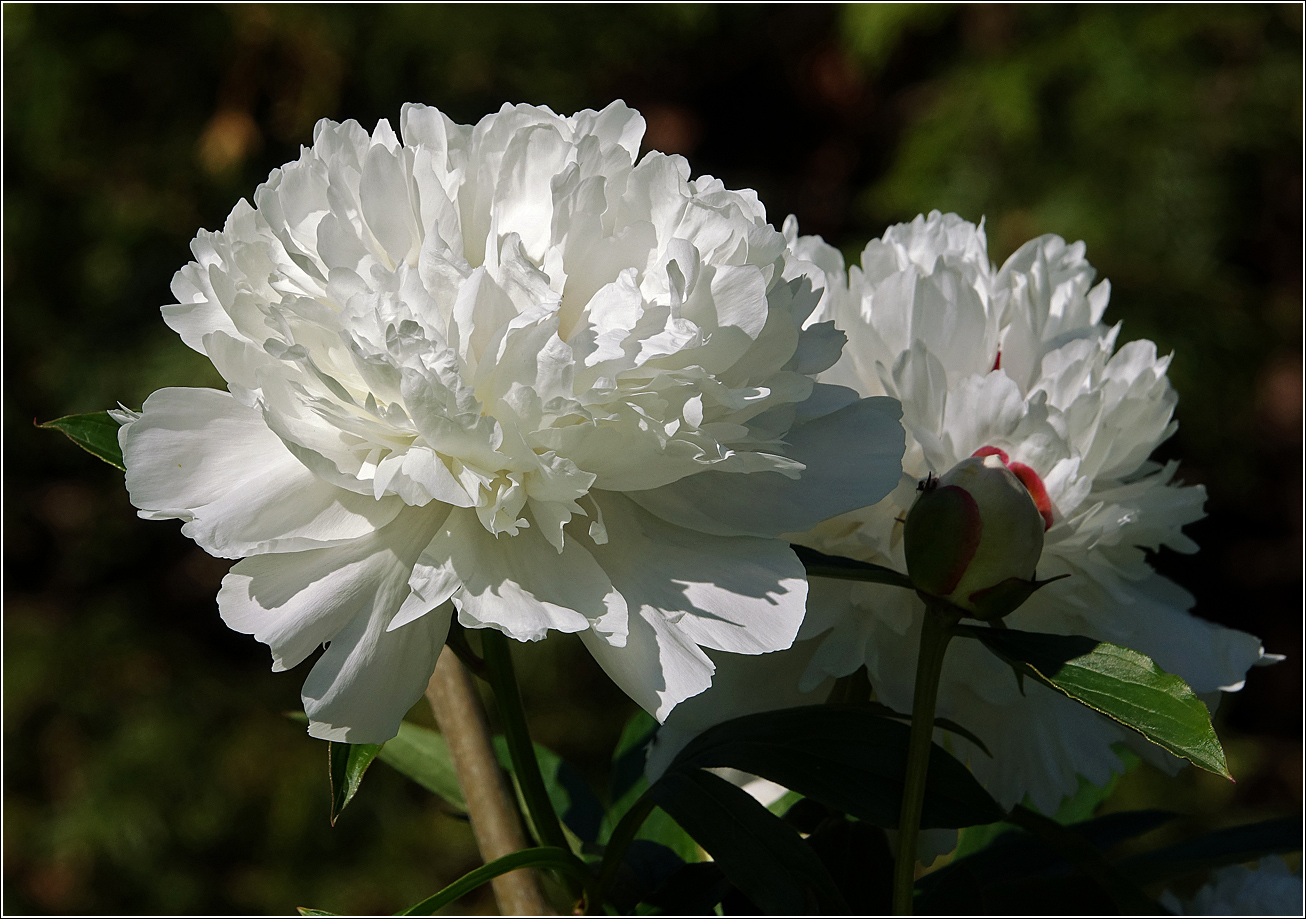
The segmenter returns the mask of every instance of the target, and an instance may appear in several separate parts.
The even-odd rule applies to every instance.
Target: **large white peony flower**
[[[161,389],[120,430],[131,499],[145,517],[182,519],[184,533],[213,555],[237,559],[217,598],[224,621],[270,645],[276,671],[294,667],[324,645],[302,694],[313,736],[351,742],[386,741],[427,683],[455,609],[462,624],[535,641],[552,629],[578,633],[615,682],[657,717],[710,684],[713,666],[701,647],[755,654],[790,646],[804,613],[804,570],[780,535],[881,498],[897,482],[903,444],[897,404],[813,381],[838,358],[844,338],[828,321],[803,327],[818,298],[807,280],[782,278],[787,246],[752,191],[730,191],[710,176],[691,181],[684,159],[652,153],[634,164],[645,122],[621,102],[564,119],[543,107],[507,106],[472,127],[456,125],[433,107],[405,105],[398,137],[384,120],[370,136],[357,123],[318,122],[313,144],[235,207],[221,233],[200,232],[172,288],[179,302],[163,308],[165,321],[218,368],[230,390]]]
[[[825,522],[797,540],[823,551],[905,570],[901,523],[927,473],[941,474],[986,446],[1032,468],[1047,491],[1045,545],[1036,570],[1039,578],[1071,575],[1041,590],[1005,621],[1015,629],[1091,636],[1140,650],[1205,694],[1240,689],[1247,669],[1264,657],[1258,639],[1191,616],[1192,596],[1152,570],[1144,550],[1197,550],[1180,529],[1201,517],[1205,490],[1175,481],[1176,463],[1160,466],[1147,458],[1174,430],[1175,397],[1153,343],[1139,340],[1114,348],[1119,328],[1101,324],[1110,289],[1084,259],[1084,245],[1045,235],[1026,244],[998,271],[989,263],[983,228],[935,211],[873,239],[845,277],[840,254],[816,237],[799,238],[792,218],[784,225],[794,258],[789,274],[808,273],[816,263],[830,276],[814,321],[833,319],[850,340],[842,358],[820,378],[872,395],[901,398],[907,442],[902,483],[880,503]],[[937,733],[1006,807],[1029,797],[1046,813],[1077,788],[1077,774],[1099,784],[1123,767],[1111,745],[1126,741],[1154,760],[1177,768],[1179,762],[1103,716],[1029,680],[1021,693],[1010,669],[974,641],[955,640],[948,649],[937,712],[973,730],[992,750],[992,758],[956,734]],[[911,710],[917,643],[925,605],[912,593],[895,587],[814,579],[802,639],[826,633],[803,677],[803,689],[866,665],[879,700],[900,711]]]

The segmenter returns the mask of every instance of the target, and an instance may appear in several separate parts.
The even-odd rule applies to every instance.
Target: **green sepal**
[[[341,813],[357,792],[364,774],[383,747],[379,744],[353,744],[327,741],[331,799],[330,822],[333,827]]]
[[[937,597],[945,597],[952,593],[975,555],[981,539],[983,524],[978,505],[968,492],[957,486],[931,486],[926,485],[908,513],[903,529],[903,544],[909,578],[918,590]]]
[[[70,415],[35,425],[40,429],[58,430],[84,450],[120,470],[125,471],[125,465],[118,439],[119,424],[105,411],[93,413]]]
[[[985,621],[999,620],[1012,612],[1024,603],[1034,592],[1055,581],[1068,577],[1068,574],[1064,574],[1042,580],[1028,580],[1020,578],[1009,578],[991,587],[976,591],[970,595],[969,599],[976,609],[966,612],[967,617]]]

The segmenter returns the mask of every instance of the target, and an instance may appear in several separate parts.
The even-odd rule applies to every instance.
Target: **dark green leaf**
[[[892,895],[894,860],[885,830],[860,821],[852,821],[842,818],[824,821],[806,840],[825,867],[848,904],[852,915],[886,915],[892,911]]]
[[[1062,825],[1079,824],[1089,820],[1101,803],[1107,799],[1117,785],[1121,775],[1113,774],[1104,786],[1096,786],[1083,776],[1079,776],[1079,786],[1076,793],[1068,796],[1063,800],[1053,818]],[[958,845],[953,854],[953,859],[957,860],[979,852],[1004,833],[1020,832],[1004,821],[986,825],[969,827],[961,830]],[[1124,763],[1126,774],[1140,763],[1139,758],[1120,743],[1112,748]],[[1026,806],[1032,806],[1028,798],[1025,802]]]
[[[1158,850],[1134,856],[1121,863],[1121,869],[1141,884],[1198,870],[1205,870],[1253,860],[1268,855],[1300,851],[1302,847],[1302,820],[1295,816],[1223,829]]]
[[[639,903],[658,890],[687,863],[665,845],[647,840],[635,839],[630,843],[606,893],[607,899],[623,913],[632,912]]]
[[[645,898],[645,903],[660,910],[666,915],[711,915],[731,886],[715,862],[698,862],[684,865],[669,877],[664,884]]]
[[[956,633],[976,638],[1019,671],[1133,729],[1154,743],[1206,770],[1230,778],[1222,748],[1211,725],[1208,709],[1181,678],[1160,669],[1149,657],[1131,649],[1084,637],[959,626]]]
[[[621,819],[649,788],[644,773],[648,745],[659,725],[651,715],[639,709],[628,721],[614,751],[610,790],[611,806],[603,816],[598,841],[605,845]],[[634,839],[654,842],[666,846],[688,863],[696,863],[703,857],[696,842],[661,808],[655,808],[644,820]]]
[[[379,759],[425,788],[443,799],[459,811],[465,812],[466,806],[446,742],[437,731],[408,722],[402,722],[397,736],[382,746]]]
[[[381,749],[381,744],[352,744],[336,742],[328,742],[329,775],[331,791],[331,802],[330,823],[334,826],[340,814],[356,793],[366,771]]]
[[[538,867],[551,869],[572,876],[582,883],[588,881],[588,874],[583,865],[568,851],[555,847],[538,847],[511,853],[474,870],[430,897],[396,915],[430,915],[494,878],[520,868]]]
[[[1105,859],[1099,847],[1084,835],[1030,809],[1017,805],[1011,812],[1009,819],[1047,846],[1058,851],[1071,862],[1087,877],[1125,914],[1163,914],[1167,912],[1143,892],[1136,883]],[[1163,815],[1160,820],[1168,819],[1174,815]]]
[[[1038,836],[1008,824],[1006,832],[997,832],[1001,824],[984,828],[996,836],[978,853],[955,858],[950,864],[919,879],[916,912],[944,914],[967,913],[1010,913],[1022,900],[1051,912],[1094,913],[1104,900],[1113,912],[1119,909],[1122,896],[1136,907],[1129,912],[1153,909],[1122,870],[1111,869],[1111,881],[1105,886],[1094,878],[1073,879],[1072,873],[1080,858]],[[1103,852],[1128,839],[1140,836],[1176,818],[1174,813],[1150,810],[1112,813],[1068,828],[1097,852]],[[1073,900],[1056,908],[1054,893],[1058,883]]]
[[[943,729],[961,736],[974,744],[988,756],[992,759],[992,753],[979,737],[954,721],[937,716],[934,720],[934,727]],[[862,703],[869,711],[882,716],[910,723],[912,714],[898,712],[881,703],[876,702]]]
[[[698,768],[669,772],[650,789],[655,801],[710,853],[727,878],[765,912],[776,914],[804,914],[845,908],[836,887],[819,860],[798,834],[743,790],[714,775]]]
[[[643,777],[648,745],[660,724],[652,716],[640,708],[626,723],[613,754],[609,793],[610,800],[616,804],[624,801],[627,806],[635,801],[646,787],[630,794]]]
[[[913,584],[906,575],[889,568],[844,557],[828,555],[806,547],[794,545],[792,547],[809,576],[883,584],[914,590]]]
[[[118,423],[111,418],[107,412],[91,413],[65,416],[45,423],[37,424],[38,428],[58,430],[83,449],[107,463],[121,470],[126,470],[118,440]]]
[[[857,706],[824,705],[755,714],[725,722],[701,734],[682,751],[669,770],[697,767],[732,767],[766,778],[835,809],[882,827],[897,826],[910,727]],[[921,824],[924,828],[971,826],[1001,819],[1003,811],[962,764],[936,745],[930,751],[927,789]]]

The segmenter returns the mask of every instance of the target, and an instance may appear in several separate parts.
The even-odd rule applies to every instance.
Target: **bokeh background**
[[[298,707],[303,672],[271,675],[266,648],[220,624],[213,596],[228,563],[206,556],[169,524],[137,520],[117,473],[32,421],[141,401],[162,385],[223,385],[204,359],[185,348],[157,314],[197,227],[219,228],[232,205],[308,142],[316,119],[396,120],[403,101],[431,102],[466,124],[512,100],[546,104],[564,114],[623,98],[649,120],[645,147],[688,155],[694,171],[757,190],[776,224],[789,213],[852,256],[889,225],[935,208],[986,221],[992,255],[999,263],[1024,240],[1049,231],[1080,240],[1114,292],[1107,318],[1175,353],[1169,376],[1180,393],[1179,432],[1160,452],[1183,460],[1182,478],[1207,485],[1209,517],[1189,529],[1203,548],[1194,558],[1162,553],[1155,563],[1196,594],[1198,615],[1255,633],[1289,660],[1254,673],[1217,715],[1238,784],[1189,771],[1173,782],[1142,767],[1124,779],[1106,807],[1167,806],[1189,815],[1175,833],[1297,812],[1301,808],[1302,14],[1301,6],[266,6],[3,6],[4,582],[3,910],[12,913],[285,913],[302,904],[343,912],[390,912],[428,895],[478,862],[468,827],[386,766],[377,766],[337,826],[329,827],[324,747],[281,713]],[[525,648],[519,658],[533,730],[600,788],[611,749],[631,705],[565,636]],[[492,909],[484,895],[458,908]]]

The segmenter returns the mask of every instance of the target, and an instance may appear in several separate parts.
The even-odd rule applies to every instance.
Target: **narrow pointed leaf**
[[[334,826],[340,814],[357,792],[364,774],[381,749],[381,744],[352,744],[328,741],[329,776],[331,789],[331,805],[330,822]]]
[[[331,912],[303,907],[297,907],[297,911],[300,916],[308,917],[317,916],[333,916],[340,915]]]
[[[766,778],[838,811],[882,827],[897,827],[910,727],[856,705],[823,705],[768,712],[746,716],[718,725],[701,734],[682,751],[668,771],[700,767],[732,767]],[[954,828],[1002,820],[1003,811],[966,767],[937,745],[931,747],[922,828]]]
[[[583,865],[570,853],[563,849],[555,847],[537,847],[511,853],[472,871],[435,894],[396,915],[430,915],[496,877],[517,869],[535,867],[552,869],[568,875],[583,883],[588,882],[589,876]]]
[[[700,768],[667,773],[649,791],[656,802],[708,851],[727,878],[765,913],[784,915],[805,914],[835,910],[847,911],[840,894],[816,855],[792,829],[743,790]]]
[[[107,463],[121,470],[126,470],[118,440],[118,423],[111,418],[106,411],[65,416],[45,423],[37,424],[38,428],[58,430],[83,449]]]
[[[1181,678],[1160,669],[1149,657],[1134,650],[1084,637],[958,626],[957,634],[977,638],[999,657],[1028,676],[1137,731],[1152,742],[1212,773],[1230,778],[1225,757],[1204,704]]]
[[[808,575],[836,579],[885,584],[914,590],[913,584],[906,575],[889,568],[844,557],[828,555],[802,546],[794,545],[792,549],[802,563]]]

